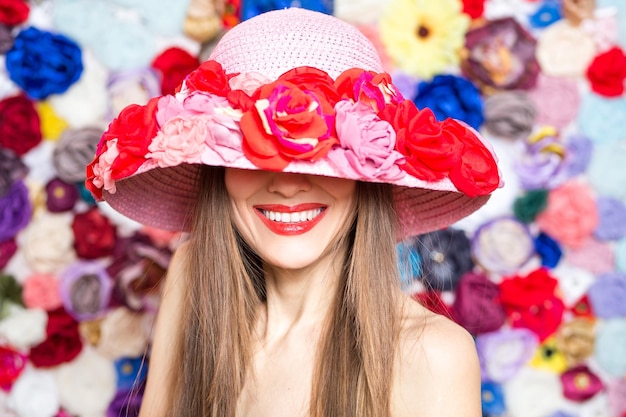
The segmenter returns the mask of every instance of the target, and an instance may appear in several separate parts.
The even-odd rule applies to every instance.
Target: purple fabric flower
[[[480,265],[487,271],[501,273],[510,273],[517,270],[530,260],[534,252],[534,243],[527,226],[514,218],[506,217],[500,217],[486,222],[476,230],[472,239],[472,253],[476,263]]]
[[[607,319],[626,316],[626,274],[622,273],[608,273],[600,276],[591,286],[588,291],[588,296],[593,310],[596,316]]]
[[[593,144],[589,138],[582,135],[577,134],[568,137],[566,145],[566,164],[565,169],[569,178],[574,177],[585,172],[591,160]]]
[[[514,168],[519,177],[522,187],[527,190],[533,190],[545,188],[550,189],[554,188],[561,184],[568,179],[568,173],[566,169],[565,148],[555,133],[547,130],[545,132],[539,133],[539,137],[530,138],[526,143],[526,148],[520,159],[515,164]]]
[[[118,417],[122,416],[127,417],[137,417],[139,413],[139,409],[143,398],[143,387],[140,388],[127,390],[125,389],[121,389],[117,391],[106,412],[106,417]]]
[[[49,211],[53,213],[56,213],[68,211],[72,209],[78,200],[79,196],[77,187],[73,184],[69,184],[58,178],[54,178],[46,184],[46,205]]]
[[[469,31],[466,35],[466,47],[469,51],[469,55],[463,63],[462,68],[464,75],[482,88],[490,88],[511,90],[516,89],[529,89],[535,85],[539,71],[539,66],[535,56],[536,40],[514,18],[508,17],[489,22],[485,25]]]
[[[59,277],[60,282],[59,289],[63,303],[67,312],[79,321],[93,319],[102,314],[104,309],[109,304],[112,288],[112,283],[110,278],[104,267],[101,263],[93,261],[79,261],[69,266]]]
[[[4,197],[0,198],[0,241],[4,241],[13,237],[23,228],[27,225],[31,217],[32,211],[32,206],[29,198],[28,189],[21,180],[12,185]]]
[[[476,338],[476,346],[481,366],[481,373],[483,380],[490,380],[498,382],[504,382],[512,378],[525,364],[533,355],[538,345],[538,340],[536,335],[528,329],[523,328],[511,329],[503,329],[498,331],[482,334]]]
[[[472,334],[481,334],[498,330],[505,322],[506,316],[503,308],[499,301],[499,289],[497,285],[489,280],[484,274],[480,274],[469,272],[462,276],[460,281],[457,286],[455,299],[452,308],[454,317],[456,321]]]
[[[4,24],[0,24],[0,55],[4,54],[11,49],[14,41],[13,37],[11,34],[11,29]]]
[[[26,166],[15,152],[9,149],[0,146],[0,198],[5,196],[15,181],[23,179],[28,174],[28,169]]]
[[[599,223],[594,233],[595,237],[601,240],[618,240],[626,236],[626,205],[619,200],[611,197],[599,197],[597,200],[597,205],[599,217]]]

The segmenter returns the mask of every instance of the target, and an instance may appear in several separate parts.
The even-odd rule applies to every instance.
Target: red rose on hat
[[[495,190],[498,186],[500,181],[497,164],[492,154],[476,135],[469,129],[453,119],[446,119],[442,124],[443,131],[459,140],[463,143],[463,149],[460,155],[460,161],[451,168],[450,175],[450,179],[458,190],[471,197],[488,194]]]
[[[183,49],[176,47],[172,47],[165,50],[154,59],[151,66],[160,72],[161,76],[161,90],[163,95],[174,94],[176,88],[180,85],[187,75],[197,68],[200,63],[197,57],[192,55]]]
[[[28,17],[30,9],[26,1],[20,0],[0,0],[0,23],[9,26],[15,26],[20,24],[26,21]]]
[[[80,337],[78,322],[73,318],[62,308],[48,312],[48,321],[46,329],[47,338],[40,344],[31,348],[29,358],[35,367],[52,367],[72,360],[78,356],[82,349],[82,343]]]
[[[463,145],[454,135],[444,131],[441,124],[437,121],[432,111],[426,108],[419,111],[411,100],[405,100],[397,105],[391,104],[379,113],[380,117],[391,124],[396,132],[396,148],[406,159],[406,163],[400,167],[411,175],[426,181],[436,181],[445,178],[453,167],[458,164]]]
[[[332,113],[333,109],[339,98],[339,94],[335,88],[333,79],[325,72],[315,68],[309,67],[298,67],[285,73],[278,78],[278,81],[285,81],[293,84],[303,91],[314,93],[316,97],[324,98],[319,102],[324,106],[328,106],[322,109],[325,115]]]
[[[549,275],[548,270],[543,267],[533,271],[526,276],[520,276],[506,277],[500,284],[500,300],[513,328],[528,328],[539,336],[541,342],[556,331],[562,320],[564,309],[563,301],[556,294],[557,280]]]
[[[626,77],[626,55],[622,49],[618,47],[613,47],[607,51],[596,56],[588,68],[586,74],[592,89],[596,93],[604,96],[613,97],[621,96],[625,92],[624,84]]]
[[[94,259],[111,255],[116,246],[116,229],[106,217],[102,214],[100,210],[95,207],[83,213],[76,214],[72,223],[75,240],[74,244],[77,255],[81,258],[86,259]]]
[[[13,150],[17,155],[22,156],[41,142],[42,136],[39,116],[32,101],[24,95],[18,95],[0,100],[0,146]]]
[[[332,101],[337,97],[331,85],[324,83],[317,70],[310,74],[304,73],[302,87],[293,83],[281,80],[263,86],[255,93],[255,106],[244,113],[241,119],[241,127],[243,135],[242,148],[247,158],[262,170],[279,171],[285,168],[293,159],[313,161],[323,158],[334,144],[338,143],[334,130],[334,113]]]
[[[220,64],[216,61],[210,60],[202,63],[196,70],[189,74],[185,81],[185,85],[190,92],[199,90],[225,97],[230,90],[229,79],[238,74],[231,74],[227,75]]]

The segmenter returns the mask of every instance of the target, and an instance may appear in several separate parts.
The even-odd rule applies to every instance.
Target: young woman
[[[290,416],[330,417],[481,416],[479,367],[472,338],[456,324],[423,308],[400,290],[395,244],[403,238],[446,226],[479,208],[500,182],[494,155],[473,130],[454,120],[438,122],[428,109],[419,110],[393,86],[370,42],[353,27],[328,15],[297,9],[288,9],[264,14],[237,25],[223,37],[209,59],[187,77],[176,96],[165,96],[125,109],[106,131],[94,161],[87,167],[89,188],[123,214],[155,227],[189,231],[189,237],[173,258],[166,278],[150,358],[148,378],[141,411],[141,417],[176,416]]]

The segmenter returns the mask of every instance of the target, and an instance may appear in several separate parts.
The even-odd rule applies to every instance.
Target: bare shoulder
[[[404,305],[398,349],[396,356],[396,363],[392,403],[393,417],[416,416],[426,417],[435,416],[439,417],[456,416],[481,417],[480,386],[480,373],[474,340],[466,330],[444,316],[434,314],[416,302],[407,299]]]

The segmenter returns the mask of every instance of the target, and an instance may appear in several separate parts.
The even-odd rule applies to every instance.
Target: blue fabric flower
[[[134,358],[128,358],[124,357],[117,360],[114,363],[117,375],[117,390],[130,390],[144,381],[147,373],[147,364],[142,357]]]
[[[503,415],[506,409],[504,398],[504,391],[502,385],[496,382],[488,381],[484,381],[481,385],[481,398],[483,414],[490,416],[498,416]]]
[[[593,93],[589,93],[583,97],[579,110],[578,119],[578,123],[582,132],[586,135],[596,144],[614,142],[624,139],[623,127],[626,123],[626,97],[608,98]]]
[[[595,344],[594,355],[599,366],[608,374],[615,377],[622,377],[626,372],[626,321],[622,318],[613,318],[605,321],[599,328],[596,335]]]
[[[534,239],[535,250],[540,257],[542,266],[553,268],[559,263],[562,255],[562,250],[558,242],[546,234],[542,232]]]
[[[298,7],[323,13],[333,15],[333,0],[255,0],[253,1],[244,1],[241,5],[241,21],[246,20],[265,12],[293,7]]]
[[[421,109],[428,107],[433,111],[437,120],[442,121],[449,117],[463,121],[475,129],[479,129],[482,124],[484,119],[483,112],[483,100],[477,87],[472,83],[464,78],[447,74],[435,76],[430,82],[424,81],[419,83],[417,96],[413,100],[417,107]]]
[[[399,263],[398,267],[399,267],[401,281],[404,286],[408,286],[421,275],[421,265],[422,261],[420,256],[411,241],[406,241],[404,242],[400,242],[397,246],[397,250]]]
[[[561,6],[559,2],[554,0],[547,0],[538,8],[536,12],[529,17],[529,22],[532,27],[540,29],[548,26],[554,23],[562,18],[561,11]]]
[[[64,92],[81,77],[83,69],[81,49],[74,41],[62,35],[44,31],[31,27],[22,31],[17,35],[13,47],[6,53],[6,67],[11,79],[33,99],[42,100],[53,94],[59,94]]]

